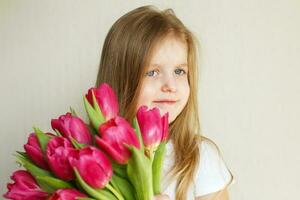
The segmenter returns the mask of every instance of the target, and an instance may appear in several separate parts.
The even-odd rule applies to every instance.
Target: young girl
[[[228,199],[227,188],[233,181],[233,176],[226,166],[218,149],[214,142],[201,135],[199,121],[197,99],[197,85],[198,75],[196,59],[196,41],[193,35],[175,15],[172,9],[161,11],[152,6],[145,6],[133,10],[118,19],[113,25],[108,33],[103,46],[96,86],[104,82],[110,84],[117,94],[120,105],[120,113],[131,123],[139,106],[146,105],[150,108],[158,107],[162,115],[169,111],[169,139],[167,144],[163,170],[163,178],[162,182],[163,194],[156,196],[156,199],[196,200],[211,199]]]

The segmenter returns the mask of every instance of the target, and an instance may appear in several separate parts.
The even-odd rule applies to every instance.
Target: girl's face
[[[154,47],[150,61],[150,64],[147,68],[147,72],[143,77],[141,91],[139,95],[137,108],[145,104],[149,108],[158,107],[160,111],[161,115],[163,115],[167,112],[169,112],[169,123],[173,122],[183,109],[188,101],[190,90],[188,79],[187,52],[187,44],[181,40],[174,37],[168,36],[167,38]]]

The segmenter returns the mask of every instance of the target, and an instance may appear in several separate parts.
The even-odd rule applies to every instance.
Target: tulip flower
[[[60,189],[56,191],[49,199],[50,200],[76,200],[78,196],[79,197],[87,197],[86,195],[82,193],[75,189]]]
[[[145,153],[152,161],[152,177],[154,194],[159,194],[161,190],[160,188],[161,182],[162,168],[164,156],[166,142],[168,135],[168,119],[169,113],[167,113],[162,117],[161,117],[159,109],[155,107],[155,108],[148,110],[147,106],[141,106],[138,110],[137,115],[137,119],[145,147]]]
[[[93,100],[92,92],[94,93],[95,97],[100,108],[102,113],[106,119],[106,121],[112,118],[117,116],[119,111],[118,102],[117,98],[113,90],[108,84],[104,83],[97,88],[93,87],[88,90],[88,94],[86,94],[86,97],[89,103],[94,107],[95,107]]]
[[[134,130],[126,120],[121,117],[117,116],[117,117],[111,119],[99,127],[99,133],[101,134],[101,138],[97,136],[95,137],[96,139],[96,143],[119,164],[123,164],[127,163],[127,162],[130,157],[131,153],[128,149],[124,144],[131,145],[132,145],[139,149],[140,147],[139,141],[137,136]]]
[[[8,199],[21,200],[45,200],[50,195],[42,190],[37,183],[33,177],[30,173],[24,170],[17,170],[19,171],[15,171],[11,177],[11,179],[15,181],[14,183],[9,183],[7,184],[8,192],[3,195],[4,197]]]
[[[44,169],[49,170],[49,167],[45,159],[44,158],[43,152],[40,145],[37,137],[35,133],[31,133],[26,144],[25,143],[24,148],[27,154],[34,163],[40,167]]]
[[[72,115],[72,114],[68,112],[64,115],[62,115],[57,119],[52,119],[51,121],[51,125],[53,129],[53,130],[57,130],[64,136],[70,138],[70,137],[74,138],[77,142],[84,144],[91,144],[92,142],[92,138],[88,128],[86,124],[79,117],[73,116]]]
[[[69,157],[73,156],[76,152],[76,151],[72,146],[69,140],[61,136],[57,136],[49,140],[46,150],[46,155],[48,162],[49,165],[53,173],[59,178],[60,178],[64,180],[70,180],[74,179],[74,176],[72,168],[68,160]]]
[[[166,140],[168,136],[168,115],[170,114],[166,113],[163,117],[161,117],[159,109],[155,107],[155,108],[148,110],[147,106],[142,106],[138,109],[137,114],[137,118],[139,126],[143,140],[145,147],[145,149],[151,152],[155,151],[160,143]]]
[[[84,148],[77,151],[75,155],[69,158],[70,163],[72,167],[75,167],[78,171],[80,175],[86,183],[90,185],[91,187],[99,189],[104,188],[106,185],[110,180],[112,176],[112,166],[107,156],[98,149],[94,147],[90,146]]]

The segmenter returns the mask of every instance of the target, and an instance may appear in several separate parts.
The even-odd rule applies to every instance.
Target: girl
[[[97,79],[96,87],[105,82],[111,85],[117,94],[120,105],[120,114],[131,123],[139,106],[146,105],[150,108],[158,107],[162,115],[169,111],[169,138],[166,149],[166,155],[163,170],[164,179],[162,184],[163,194],[156,196],[156,199],[196,200],[213,199],[229,199],[226,188],[233,182],[233,176],[224,163],[216,145],[210,140],[201,135],[199,121],[197,99],[197,71],[195,38],[192,34],[175,15],[172,9],[161,11],[152,6],[144,6],[133,10],[118,19],[113,25],[108,33],[103,46]]]

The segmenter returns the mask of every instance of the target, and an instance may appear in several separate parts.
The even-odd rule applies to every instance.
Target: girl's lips
[[[165,104],[171,105],[176,103],[178,101],[174,101],[165,100],[161,101],[153,101],[154,103]]]

